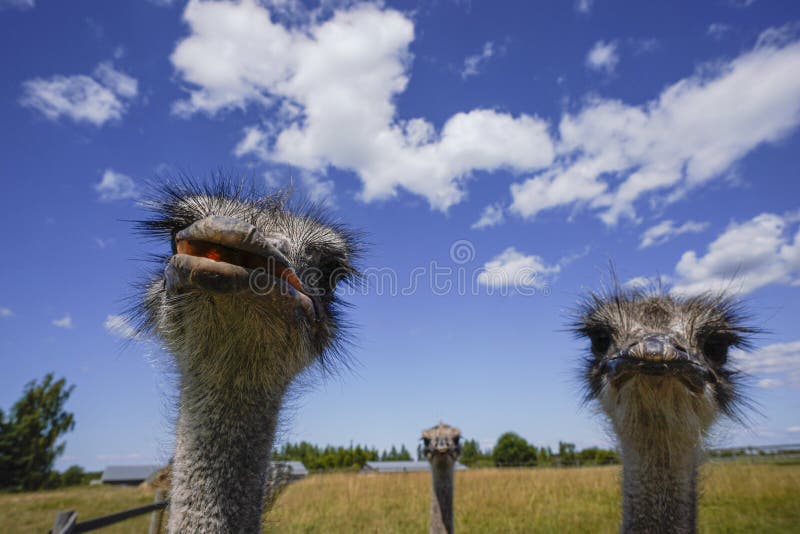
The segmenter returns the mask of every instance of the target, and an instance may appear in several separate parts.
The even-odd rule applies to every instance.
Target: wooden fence
[[[155,497],[155,503],[87,520],[82,522],[78,522],[78,513],[73,510],[59,512],[56,517],[53,528],[48,532],[52,534],[72,534],[93,531],[143,514],[152,513],[148,534],[159,534],[161,530],[164,509],[168,506],[169,502],[165,498],[165,490],[157,490]]]

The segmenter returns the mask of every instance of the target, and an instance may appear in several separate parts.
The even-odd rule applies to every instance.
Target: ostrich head
[[[325,221],[318,209],[291,210],[284,195],[263,196],[221,178],[206,186],[188,182],[160,187],[146,204],[154,216],[139,224],[144,235],[165,241],[172,253],[155,258],[157,273],[144,287],[139,319],[143,328],[158,334],[175,357],[179,373],[199,379],[202,383],[246,390],[253,386],[269,392],[282,388],[305,367],[328,354],[338,353],[342,333],[335,287],[356,274],[353,262],[359,247],[355,235],[343,227]]]
[[[739,374],[728,361],[729,349],[747,345],[747,337],[756,330],[743,324],[744,318],[736,301],[725,295],[675,296],[660,291],[628,290],[617,287],[608,294],[589,294],[576,316],[573,329],[578,336],[588,338],[590,346],[583,370],[587,400],[598,400],[624,446],[668,451],[697,445],[720,413],[736,418],[741,397],[737,380]]]
[[[423,431],[422,436],[425,457],[432,462],[441,459],[446,459],[453,462],[456,462],[461,453],[461,446],[460,442],[461,434],[459,429],[440,422],[439,424],[429,429]]]

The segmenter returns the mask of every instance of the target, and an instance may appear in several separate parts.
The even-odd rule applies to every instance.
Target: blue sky
[[[318,380],[287,408],[282,439],[415,448],[420,430],[442,419],[489,446],[504,431],[515,430],[537,445],[556,445],[561,438],[583,446],[611,444],[600,419],[581,404],[575,369],[583,346],[562,331],[568,311],[582,292],[600,285],[612,260],[624,282],[660,275],[678,291],[688,292],[730,285],[745,298],[757,324],[766,329],[752,354],[735,357],[752,376],[750,393],[761,406],[749,429],[723,424],[713,438],[718,445],[800,442],[800,183],[797,176],[800,135],[800,4],[790,1],[744,0],[697,2],[518,2],[438,1],[303,4],[292,0],[225,2],[0,0],[0,148],[0,212],[8,232],[0,286],[0,407],[9,408],[26,382],[52,370],[78,386],[69,403],[78,423],[57,466],[163,461],[170,455],[173,384],[163,370],[167,358],[152,341],[134,339],[120,316],[132,283],[147,267],[139,260],[166,245],[137,240],[128,221],[144,215],[137,204],[144,183],[182,171],[201,177],[220,170],[250,179],[266,190],[292,182],[298,194],[327,204],[335,217],[368,232],[372,246],[363,267],[392,271],[402,289],[418,268],[441,273],[436,286],[427,278],[403,293],[377,284],[348,296],[356,329],[352,370]],[[476,282],[459,292],[460,276]]]

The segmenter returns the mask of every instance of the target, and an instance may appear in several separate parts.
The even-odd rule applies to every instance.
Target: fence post
[[[151,515],[151,519],[149,527],[148,534],[160,534],[162,526],[164,508],[159,508],[161,509],[154,510]],[[164,489],[158,489],[155,494],[154,501],[156,503],[163,501],[165,499],[166,493]]]
[[[67,511],[62,511],[58,513],[54,522],[52,530],[51,529],[52,534],[72,534],[75,530],[75,526],[77,519],[77,513],[71,509]]]

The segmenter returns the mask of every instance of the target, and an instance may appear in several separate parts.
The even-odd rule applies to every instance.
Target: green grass
[[[558,532],[618,532],[620,514],[619,467],[589,467],[577,469],[479,469],[456,473],[456,529],[460,532]],[[430,475],[426,473],[390,474],[335,473],[311,476],[288,487],[265,520],[266,532],[347,532],[427,532]],[[800,532],[800,465],[750,464],[734,463],[710,463],[703,471],[700,530],[705,533],[757,532],[762,533]],[[56,512],[62,509],[76,509],[84,519],[152,502],[152,493],[134,488],[87,487],[34,493],[0,495],[0,532],[43,532],[50,528]],[[146,532],[149,519],[146,515],[101,532]]]

